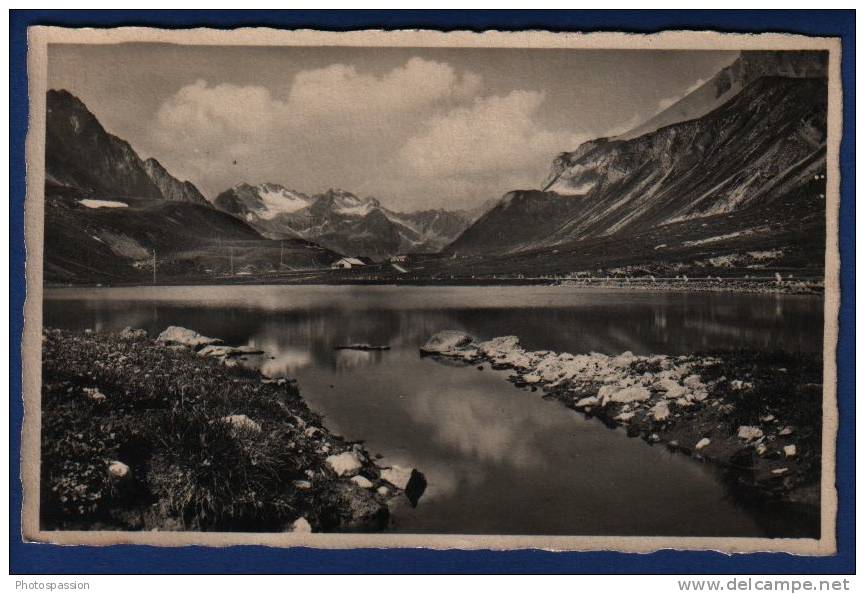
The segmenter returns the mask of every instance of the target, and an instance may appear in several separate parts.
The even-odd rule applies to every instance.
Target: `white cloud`
[[[583,139],[567,131],[554,131],[543,128],[538,122],[538,113],[545,96],[542,92],[516,90],[505,96],[494,96],[478,98],[468,107],[457,107],[443,114],[430,118],[417,135],[410,138],[402,148],[400,153],[403,160],[414,172],[423,177],[434,177],[487,174],[532,168],[540,161],[547,164],[556,153],[573,148]]]
[[[418,111],[442,101],[461,100],[472,97],[480,91],[481,83],[480,77],[472,73],[465,73],[460,76],[450,65],[415,57],[408,60],[406,64],[379,76],[358,73],[354,67],[341,64],[334,64],[324,68],[299,72],[295,77],[288,98],[288,106],[292,117],[300,124],[308,123],[310,119],[339,118],[354,118],[368,114],[395,114]]]
[[[414,58],[385,73],[370,74],[341,63],[297,73],[281,96],[265,87],[210,84],[202,79],[180,89],[163,103],[156,114],[150,149],[175,175],[192,180],[212,197],[235,183],[273,181],[307,193],[334,187],[373,193],[398,208],[430,207],[430,199],[467,206],[465,199],[482,201],[517,187],[538,187],[554,155],[589,139],[564,130],[549,130],[540,123],[545,93],[520,89],[501,96],[482,96],[482,78],[470,71],[459,72],[446,63]]]
[[[657,106],[656,113],[659,113],[667,109],[683,98],[699,88],[706,82],[704,79],[700,78],[679,95],[672,97],[664,98],[659,101]]]

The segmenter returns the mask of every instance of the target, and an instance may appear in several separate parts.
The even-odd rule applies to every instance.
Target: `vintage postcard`
[[[29,31],[30,116],[26,213],[27,295],[24,345],[25,427],[23,437],[24,539],[66,544],[232,545],[654,551],[662,548],[825,555],[835,552],[835,477],[839,166],[841,126],[840,45],[837,39],[778,34],[497,32],[82,29],[35,27]]]

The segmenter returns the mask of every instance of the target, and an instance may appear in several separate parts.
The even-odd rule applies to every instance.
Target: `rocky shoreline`
[[[330,433],[303,400],[293,379],[265,377],[243,364],[247,358],[267,355],[248,347],[232,347],[188,329],[171,326],[152,340],[144,330],[125,329],[118,333],[72,332],[54,329],[43,330],[41,517],[42,529],[260,531],[264,532],[375,531],[387,529],[391,510],[404,496],[414,506],[427,485],[423,474],[413,468],[381,467],[363,445]]]
[[[722,467],[732,487],[763,502],[780,501],[814,512],[819,509],[822,411],[822,359],[781,353],[726,353],[674,357],[662,355],[638,356],[628,352],[613,356],[598,353],[576,354],[523,350],[517,336],[503,336],[480,342],[464,332],[448,330],[433,335],[420,350],[422,355],[443,357],[464,363],[514,371],[509,379],[514,384],[559,400],[568,407],[611,426],[624,428],[629,435]]]

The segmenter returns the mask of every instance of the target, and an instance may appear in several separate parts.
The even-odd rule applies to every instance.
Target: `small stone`
[[[221,421],[230,425],[236,430],[244,430],[256,433],[262,432],[260,424],[251,419],[247,415],[241,414],[231,415],[221,418]]]
[[[307,490],[312,488],[312,482],[305,480],[294,480],[293,485],[296,489],[301,490]]]
[[[332,471],[339,476],[353,475],[363,466],[355,452],[348,451],[340,454],[328,456],[325,461]]]
[[[763,437],[763,431],[759,427],[749,426],[743,426],[738,427],[738,437],[746,441],[753,441]]]
[[[362,488],[366,489],[370,489],[373,487],[373,483],[368,479],[360,475],[355,476],[350,480]]]
[[[695,390],[696,389],[702,387],[703,384],[699,375],[690,375],[683,380],[683,384],[687,387]]]
[[[121,480],[127,478],[130,474],[131,470],[129,466],[122,462],[114,460],[114,461],[109,462],[108,468],[108,472],[113,478]]]
[[[87,396],[91,400],[98,402],[102,402],[107,398],[105,394],[101,393],[98,388],[84,388],[83,391]]]
[[[301,517],[292,523],[291,528],[291,532],[296,533],[312,533],[312,528],[309,522],[305,518]]]
[[[788,436],[793,434],[795,429],[791,426],[785,426],[785,427],[781,429],[778,433],[779,436]]]
[[[788,468],[784,467],[782,468],[778,468],[771,471],[772,474],[779,475],[788,472]]]
[[[593,396],[589,396],[576,401],[575,406],[578,407],[588,407],[595,406],[599,404],[598,398]]]
[[[650,411],[653,417],[657,421],[662,421],[668,419],[670,415],[670,410],[668,405],[666,401],[660,401],[654,405]]]
[[[380,486],[377,490],[377,493],[382,496],[387,496],[391,493],[390,492],[388,488],[384,486]]]
[[[699,451],[703,449],[711,443],[711,440],[708,438],[703,438],[697,442],[695,446],[695,449]]]
[[[784,446],[783,450],[787,458],[792,458],[796,456],[797,454],[797,449],[796,445],[786,445],[788,446]]]

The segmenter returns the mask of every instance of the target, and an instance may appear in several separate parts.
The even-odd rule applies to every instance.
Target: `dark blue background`
[[[855,329],[855,11],[420,11],[143,11],[33,11],[11,11],[10,20],[10,539],[11,573],[389,573],[398,572],[485,573],[853,573],[855,569]],[[21,543],[20,529],[21,491],[19,454],[22,417],[20,344],[25,293],[23,208],[25,193],[25,140],[27,125],[26,27],[38,24],[103,27],[133,25],[179,28],[203,26],[224,28],[259,26],[337,30],[371,28],[490,29],[515,30],[535,28],[562,31],[616,30],[650,32],[665,29],[707,29],[742,32],[789,32],[842,38],[842,63],[844,132],[841,148],[842,173],[840,231],[842,295],[838,360],[838,394],[840,413],[837,479],[839,497],[838,554],[830,557],[796,557],[784,554],[721,555],[716,553],[665,551],[647,555],[601,552],[583,553],[393,550],[359,550],[345,551],[251,547],[216,548],[192,547],[169,549],[142,546],[70,547]]]

